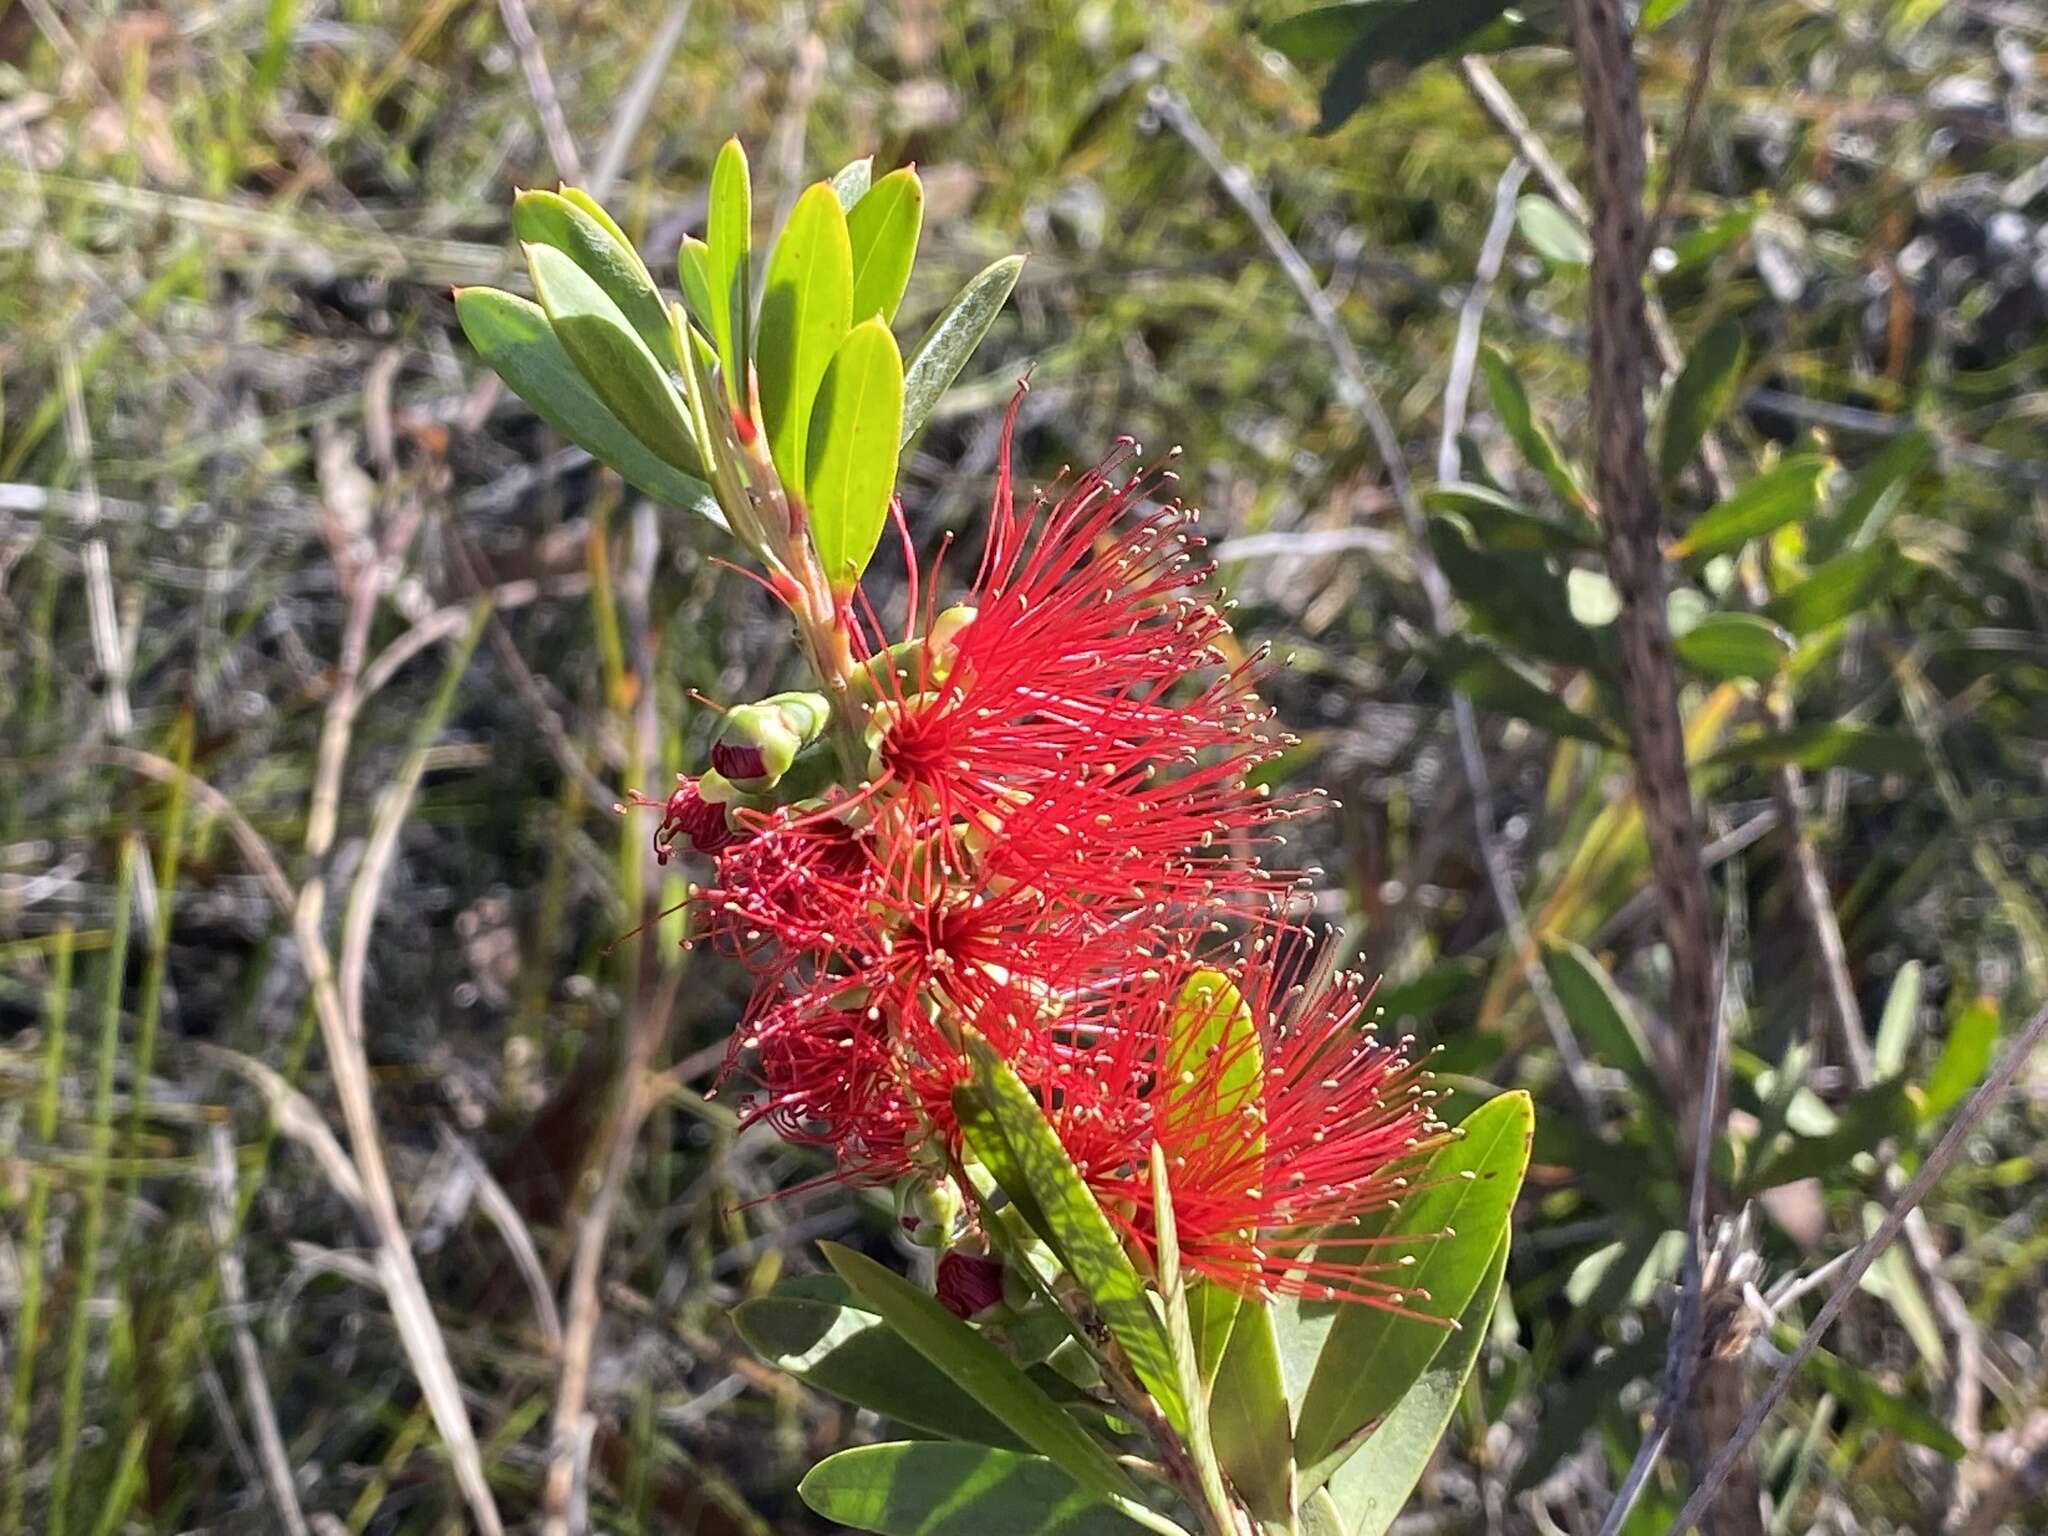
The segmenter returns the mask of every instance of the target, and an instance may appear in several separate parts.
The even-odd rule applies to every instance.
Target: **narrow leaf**
[[[548,425],[654,499],[696,511],[724,526],[708,485],[657,458],[601,402],[555,335],[542,308],[527,300],[495,289],[474,287],[457,290],[454,305],[465,334],[488,366]]]
[[[1493,407],[1526,461],[1546,479],[1558,496],[1569,506],[1583,512],[1591,512],[1591,502],[1548,428],[1538,420],[1519,378],[1504,354],[1489,346],[1481,349],[1480,361]]]
[[[1783,628],[1758,615],[1741,613],[1717,613],[1706,616],[1674,638],[1674,647],[1681,660],[1712,679],[1723,681],[1738,679],[1768,681],[1777,676],[1793,651],[1793,639]]]
[[[1260,30],[1261,41],[1297,65],[1331,63],[1338,59],[1389,6],[1399,4],[1404,0],[1347,0],[1343,3],[1325,5],[1271,22]]]
[[[871,558],[883,530],[897,471],[903,403],[902,363],[893,337],[882,319],[874,317],[849,331],[820,381],[808,434],[809,467],[803,491],[812,539],[827,577],[838,592],[850,592]]]
[[[1117,1233],[1082,1180],[1028,1090],[985,1040],[970,1033],[966,1045],[976,1081],[954,1092],[967,1145],[1028,1214],[1036,1206],[1038,1229],[1080,1286],[1171,1424],[1184,1432],[1190,1420],[1170,1345],[1142,1282]]]
[[[1496,553],[1523,552],[1569,557],[1599,549],[1598,531],[1582,517],[1570,525],[1528,510],[1503,493],[1488,486],[1456,482],[1431,487],[1421,497],[1427,509],[1458,514],[1471,526],[1482,548]]]
[[[831,179],[833,190],[843,209],[850,213],[871,187],[873,158],[869,155],[855,159],[840,169]]]
[[[1923,1126],[1935,1123],[1976,1086],[1990,1066],[1999,1031],[1999,1014],[1989,998],[1977,997],[1960,1010],[1950,1022],[1946,1042],[1926,1082],[1918,1114]]]
[[[1553,200],[1541,194],[1525,194],[1517,200],[1516,224],[1532,248],[1554,265],[1582,268],[1590,264],[1592,254],[1591,242],[1585,230]]]
[[[1915,427],[1891,441],[1855,478],[1840,503],[1818,520],[1808,539],[1808,555],[1816,561],[1826,561],[1846,549],[1865,547],[1889,522],[1911,488],[1913,480],[1934,461],[1935,444],[1928,432]]]
[[[909,359],[905,372],[905,401],[901,441],[906,445],[921,431],[931,413],[988,332],[1016,284],[1025,258],[1016,254],[991,264],[971,280],[934,322]]]
[[[696,440],[681,397],[665,370],[603,289],[567,256],[550,246],[526,245],[525,250],[538,299],[562,347],[610,412],[658,457],[690,473],[701,473]]]
[[[1568,1021],[1592,1049],[1594,1056],[1625,1072],[1647,1092],[1656,1087],[1641,1026],[1630,1004],[1601,963],[1583,947],[1568,942],[1544,941],[1543,963]]]
[[[1235,1291],[1199,1277],[1190,1277],[1187,1287],[1187,1298],[1201,1381],[1205,1391],[1212,1387],[1240,1311],[1242,1300]]]
[[[1254,1299],[1243,1304],[1211,1398],[1210,1425],[1217,1459],[1248,1508],[1259,1519],[1286,1525],[1294,1515],[1294,1449],[1273,1318],[1268,1307]]]
[[[1385,1536],[1432,1458],[1476,1364],[1503,1282],[1509,1247],[1505,1233],[1459,1318],[1459,1332],[1437,1353],[1415,1384],[1401,1397],[1367,1441],[1364,1451],[1335,1473],[1327,1489],[1352,1536]]]
[[[1728,746],[1706,759],[1705,766],[1749,766],[1768,770],[1790,764],[1812,771],[1848,766],[1876,773],[1912,773],[1924,769],[1925,757],[1916,739],[1909,734],[1850,724],[1816,721],[1779,731],[1766,732]]]
[[[830,1302],[777,1295],[747,1300],[733,1311],[733,1323],[743,1339],[767,1361],[812,1386],[911,1427],[942,1436],[1020,1450],[1029,1446],[874,1314]]]
[[[1657,463],[1661,478],[1668,484],[1677,481],[1707,433],[1716,426],[1732,404],[1743,373],[1748,346],[1740,321],[1728,316],[1710,328],[1692,350],[1671,387],[1664,404]]]
[[[710,249],[703,241],[686,235],[680,243],[677,254],[678,282],[688,314],[707,336],[715,339],[712,265]]]
[[[1736,551],[1750,540],[1812,515],[1820,503],[1823,485],[1833,463],[1825,455],[1801,455],[1790,458],[1746,482],[1724,500],[1702,514],[1670,549],[1675,559],[1702,560]]]
[[[834,1243],[821,1243],[821,1249],[831,1266],[897,1333],[976,1402],[1084,1486],[1103,1493],[1130,1494],[1132,1484],[1106,1451],[1013,1363],[967,1323],[951,1314],[934,1298],[863,1254]]]
[[[1817,566],[1806,578],[1777,595],[1766,607],[1766,613],[1795,635],[1806,636],[1856,614],[1901,584],[1912,565],[1890,542],[1879,542],[1839,555]]]
[[[722,146],[715,160],[709,189],[706,231],[710,305],[709,328],[730,403],[737,409],[747,409],[750,325],[752,318],[751,287],[751,190],[748,162],[736,136]]]
[[[761,410],[772,459],[786,486],[803,487],[812,406],[825,371],[851,327],[852,259],[845,215],[828,183],[817,183],[799,198],[769,258],[764,278],[756,361]]]
[[[853,295],[851,312],[856,322],[878,315],[892,322],[909,281],[923,219],[924,193],[915,169],[906,165],[873,184],[846,215],[853,262]]]
[[[1391,1411],[1447,1340],[1446,1324],[1462,1313],[1490,1269],[1527,1165],[1533,1122],[1532,1102],[1525,1093],[1508,1093],[1485,1102],[1466,1119],[1460,1136],[1440,1149],[1414,1181],[1418,1191],[1384,1224],[1381,1235],[1414,1237],[1406,1250],[1415,1261],[1402,1271],[1410,1309],[1442,1323],[1400,1316],[1382,1307],[1351,1305],[1340,1310],[1325,1342],[1297,1421],[1296,1439],[1303,1491],[1319,1486],[1356,1450],[1358,1434]],[[1386,1263],[1402,1250],[1392,1247],[1368,1248],[1369,1262]]]
[[[1488,647],[1456,637],[1446,637],[1436,648],[1436,669],[1445,682],[1489,710],[1515,717],[1554,734],[1610,748],[1623,745],[1615,729],[1566,705],[1554,687],[1537,681]]]
[[[608,215],[585,195],[565,188],[563,192],[521,191],[515,196],[512,227],[523,244],[548,246],[565,254],[605,292],[654,356],[668,369],[681,367],[665,305],[643,260]]]
[[[989,1448],[939,1442],[893,1442],[844,1450],[815,1465],[799,1484],[798,1493],[813,1511],[838,1525],[895,1536],[1132,1536],[1142,1527],[1119,1512],[1116,1505],[1089,1491],[1048,1459]],[[1143,1526],[1155,1531],[1173,1527],[1155,1516]]]
[[[1918,960],[1911,960],[1900,967],[1890,988],[1873,1043],[1873,1061],[1876,1075],[1881,1078],[1897,1076],[1905,1066],[1912,1039],[1917,1030],[1919,1010],[1923,989],[1923,968]]]
[[[1508,10],[1508,0],[1435,0],[1431,3],[1408,3],[1374,8],[1380,13],[1360,32],[1333,69],[1322,91],[1319,132],[1330,132],[1356,112],[1369,97],[1377,65],[1397,64],[1410,69],[1457,50],[1476,33]]]
[[[1574,617],[1566,584],[1538,557],[1531,555],[1498,555],[1477,546],[1470,528],[1454,515],[1441,514],[1431,518],[1426,531],[1430,546],[1451,588],[1483,632],[1499,640],[1521,659],[1550,661],[1562,665],[1599,670],[1613,651],[1611,636],[1594,632]]]

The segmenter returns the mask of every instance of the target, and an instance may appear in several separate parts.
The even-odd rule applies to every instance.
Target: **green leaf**
[[[688,313],[707,336],[715,337],[712,267],[709,247],[702,241],[686,234],[680,242],[677,255],[678,281]]]
[[[1382,1536],[1394,1522],[1436,1450],[1477,1363],[1504,1278],[1510,1243],[1504,1231],[1458,1319],[1458,1333],[1434,1356],[1415,1383],[1390,1408],[1385,1419],[1367,1440],[1364,1451],[1334,1473],[1327,1490],[1353,1536]]]
[[[1364,29],[1381,18],[1387,10],[1405,0],[1348,0],[1344,3],[1326,5],[1272,22],[1261,29],[1260,38],[1264,43],[1297,65],[1333,63],[1358,39]]]
[[[1671,247],[1673,262],[1665,277],[1675,276],[1702,266],[1713,257],[1742,239],[1749,231],[1768,204],[1768,198],[1758,195],[1702,224],[1673,241]]]
[[[1767,681],[1776,677],[1793,651],[1793,638],[1779,626],[1757,615],[1744,613],[1717,613],[1708,615],[1674,638],[1674,647],[1680,659],[1707,676],[1721,681],[1744,679]]]
[[[1458,1137],[1440,1148],[1412,1181],[1417,1191],[1372,1235],[1413,1238],[1413,1243],[1366,1248],[1369,1264],[1386,1264],[1403,1248],[1414,1261],[1400,1270],[1408,1308],[1441,1324],[1402,1316],[1379,1306],[1351,1305],[1341,1308],[1326,1338],[1297,1420],[1296,1441],[1303,1493],[1321,1485],[1356,1450],[1361,1433],[1390,1412],[1429,1364],[1489,1272],[1527,1166],[1534,1112],[1528,1094],[1515,1092],[1490,1099],[1467,1118]]]
[[[905,371],[905,398],[902,439],[905,446],[918,435],[933,410],[987,334],[1015,286],[1025,260],[1021,254],[998,259],[970,280],[932,325],[909,358]]]
[[[1811,559],[1824,562],[1846,549],[1867,547],[1891,519],[1911,487],[1913,479],[1934,462],[1935,444],[1930,434],[1915,427],[1894,439],[1857,475],[1839,504],[1817,519],[1808,537],[1807,552]]]
[[[1738,487],[1729,497],[1703,513],[1668,551],[1673,559],[1703,560],[1738,550],[1746,542],[1785,525],[1809,517],[1820,504],[1822,488],[1833,461],[1822,455],[1802,455],[1789,458]]]
[[[1472,529],[1481,548],[1494,553],[1523,552],[1570,557],[1599,549],[1598,533],[1583,517],[1573,526],[1527,510],[1506,495],[1488,486],[1456,482],[1433,486],[1422,494],[1423,505],[1433,511],[1454,513],[1462,517]]]
[[[1481,350],[1480,363],[1493,407],[1526,461],[1544,477],[1565,504],[1586,514],[1592,511],[1589,499],[1548,428],[1537,419],[1521,381],[1506,357],[1489,345]]]
[[[1591,242],[1583,228],[1553,200],[1541,194],[1526,194],[1517,199],[1516,224],[1532,248],[1554,265],[1581,268],[1589,266],[1592,256]]]
[[[1027,1088],[981,1036],[967,1033],[967,1050],[975,1081],[954,1090],[955,1107],[967,1145],[1031,1221],[1080,1286],[1170,1423],[1185,1433],[1190,1406],[1183,1398],[1171,1346],[1144,1286],[1117,1233],[1086,1186]]]
[[[1648,1092],[1659,1086],[1649,1064],[1648,1052],[1640,1024],[1631,1006],[1602,964],[1588,951],[1575,943],[1545,940],[1543,950],[1544,966],[1568,1021],[1590,1047],[1596,1057],[1621,1070]]]
[[[1183,985],[1168,1023],[1167,1075],[1180,1081],[1169,1089],[1162,1104],[1160,1135],[1167,1145],[1186,1152],[1193,1137],[1201,1133],[1228,1134],[1223,1128],[1243,1121],[1250,1141],[1247,1157],[1261,1157],[1264,1141],[1261,1092],[1263,1053],[1251,1012],[1227,974],[1205,967],[1194,972]],[[1203,1071],[1203,1064],[1213,1059],[1218,1063],[1213,1071]]]
[[[1534,680],[1490,648],[1455,637],[1445,637],[1436,645],[1436,669],[1445,682],[1488,710],[1516,717],[1553,734],[1608,747],[1619,747],[1624,744],[1616,731],[1599,720],[1588,717],[1563,702],[1555,688]]]
[[[851,327],[852,257],[845,216],[829,183],[815,183],[798,199],[767,263],[756,343],[756,364],[761,411],[773,461],[786,487],[806,485],[807,443],[812,409],[823,375]]]
[[[1321,93],[1319,132],[1329,133],[1356,112],[1369,97],[1376,66],[1393,63],[1411,69],[1449,53],[1508,9],[1508,0],[1408,0],[1404,4],[1375,7],[1376,14],[1337,61]]]
[[[679,368],[681,363],[666,307],[646,266],[618,226],[587,195],[565,188],[563,192],[523,191],[516,193],[512,218],[515,233],[522,244],[545,246],[562,252],[605,292],[663,368]]]
[[[1926,1082],[1918,1114],[1922,1126],[1931,1125],[1975,1088],[1989,1068],[2000,1029],[1998,1010],[1988,998],[1978,997],[1959,1010],[1950,1022],[1944,1046]]]
[[[1895,1078],[1874,1084],[1851,1098],[1841,1109],[1834,1128],[1823,1135],[1791,1137],[1782,1148],[1763,1158],[1747,1182],[1749,1195],[1805,1178],[1825,1176],[1845,1169],[1858,1154],[1871,1151],[1889,1137],[1910,1137],[1916,1126],[1909,1087]]]
[[[1876,1076],[1882,1078],[1895,1077],[1903,1070],[1918,1021],[1918,1013],[1923,990],[1923,968],[1916,959],[1900,966],[1888,995],[1873,1043],[1873,1062]]]
[[[1676,481],[1695,454],[1705,435],[1717,425],[1735,399],[1746,361],[1747,343],[1741,324],[1734,317],[1726,317],[1709,329],[1695,346],[1677,376],[1664,403],[1657,462],[1661,479],[1668,484]]]
[[[1021,1450],[1029,1445],[874,1314],[825,1301],[773,1295],[746,1301],[732,1312],[734,1325],[747,1344],[770,1363],[814,1387],[910,1427],[947,1437]]]
[[[833,1268],[896,1332],[975,1401],[1009,1427],[1024,1442],[1047,1456],[1084,1487],[1109,1494],[1129,1494],[1133,1485],[1107,1452],[1014,1364],[967,1323],[951,1314],[935,1299],[868,1257],[829,1241],[819,1246]]]
[[[1860,547],[1826,561],[1799,582],[1779,594],[1766,605],[1765,612],[1798,637],[1814,633],[1859,612],[1900,585],[1913,566],[1889,541]]]
[[[1141,1526],[1119,1513],[1113,1504],[1088,1491],[1048,1459],[989,1448],[941,1442],[893,1442],[844,1450],[818,1463],[800,1482],[797,1492],[814,1512],[836,1524],[890,1536],[1132,1536]],[[1146,1521],[1155,1532],[1167,1522]]]
[[[831,179],[833,190],[843,209],[849,214],[871,187],[873,158],[869,155],[855,159],[840,169]]]
[[[494,289],[473,287],[456,290],[455,307],[463,331],[488,366],[549,426],[654,499],[693,510],[724,526],[708,484],[660,460],[612,414],[592,389],[561,344],[542,309],[528,300]]]
[[[1300,1511],[1300,1524],[1301,1536],[1349,1536],[1340,1511],[1328,1487],[1316,1490],[1302,1505]]]
[[[702,474],[696,438],[681,397],[663,366],[642,341],[607,294],[566,255],[550,246],[528,245],[524,248],[539,301],[558,340],[577,368],[611,413],[659,458],[691,474]]]
[[[1242,1299],[1233,1290],[1202,1278],[1190,1276],[1187,1286],[1187,1299],[1201,1382],[1205,1390],[1213,1385],[1242,1305]]]
[[[1610,636],[1587,628],[1572,613],[1567,585],[1539,557],[1525,554],[1495,554],[1477,547],[1470,528],[1453,514],[1432,516],[1426,531],[1430,546],[1451,589],[1469,611],[1476,628],[1499,641],[1520,658],[1600,671],[1608,662],[1613,648]]]
[[[729,401],[737,409],[748,410],[749,339],[752,314],[751,237],[752,213],[750,175],[746,155],[737,137],[728,139],[715,158],[708,196],[706,232],[710,314],[708,326]]]
[[[1891,1430],[1903,1438],[1925,1446],[1952,1460],[1961,1460],[1967,1449],[1933,1413],[1890,1385],[1882,1384],[1824,1349],[1816,1348],[1808,1356],[1801,1370],[1871,1424]],[[1781,1323],[1774,1332],[1779,1348],[1789,1348],[1796,1340],[1798,1331]]]
[[[872,556],[885,525],[898,464],[903,397],[902,363],[893,337],[884,321],[875,317],[850,330],[831,361],[819,385],[808,435],[810,461],[803,492],[811,536],[827,578],[840,593],[851,591]]]
[[[1638,24],[1639,31],[1649,31],[1661,26],[1680,13],[1690,4],[1692,0],[1646,0]]]
[[[1876,773],[1913,773],[1925,768],[1925,756],[1915,738],[1908,734],[1858,725],[1816,721],[1779,731],[1766,732],[1740,741],[1708,757],[1705,767],[1745,766],[1769,770],[1789,764],[1813,771],[1846,766]]]
[[[1294,1498],[1294,1449],[1273,1317],[1269,1307],[1253,1298],[1243,1304],[1210,1401],[1210,1429],[1219,1463],[1252,1514],[1263,1521],[1286,1523],[1292,1517]]]
[[[892,322],[902,299],[914,261],[923,215],[924,193],[915,169],[907,166],[886,175],[866,192],[846,215],[853,262],[852,314],[857,322],[876,315]]]

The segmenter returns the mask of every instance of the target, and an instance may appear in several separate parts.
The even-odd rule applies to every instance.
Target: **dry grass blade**
[[[222,1296],[227,1308],[230,1334],[248,1408],[256,1430],[256,1446],[265,1484],[279,1519],[290,1536],[307,1536],[308,1528],[299,1503],[289,1461],[265,1374],[261,1355],[246,1319],[248,1299],[242,1263],[235,1242],[236,1173],[232,1140],[225,1125],[215,1125],[209,1135],[212,1177],[209,1217],[216,1246]]]

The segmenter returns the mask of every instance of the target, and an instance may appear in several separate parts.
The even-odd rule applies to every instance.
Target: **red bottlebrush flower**
[[[1003,1264],[996,1259],[950,1250],[940,1256],[936,1266],[935,1285],[936,1300],[961,1319],[970,1319],[1000,1302],[1003,1297]]]
[[[1426,1154],[1448,1134],[1433,1117],[1421,1070],[1401,1046],[1381,1042],[1367,1016],[1369,993],[1357,977],[1326,973],[1289,986],[1273,953],[1292,933],[1255,943],[1254,958],[1225,972],[1202,971],[1185,962],[1104,1003],[1095,1024],[1096,1049],[1071,1073],[1048,1113],[1082,1176],[1136,1247],[1150,1248],[1154,1224],[1149,1152],[1155,1139],[1165,1150],[1181,1259],[1187,1267],[1239,1293],[1356,1301],[1401,1311],[1416,1293],[1400,1283],[1400,1264],[1374,1261],[1378,1239],[1356,1234],[1358,1219],[1397,1202]],[[1216,1007],[1211,1029],[1190,1031],[1190,980],[1207,989],[1192,1015]],[[1240,1023],[1228,1029],[1212,1026],[1241,1005]]]
[[[1195,516],[1176,502],[1151,500],[1172,478],[1164,473],[1113,479],[1132,453],[1130,445],[1021,512],[1013,495],[1009,448],[1018,404],[1013,401],[1003,432],[990,531],[966,605],[922,618],[939,643],[910,647],[904,664],[878,675],[883,694],[870,729],[876,790],[897,795],[933,819],[946,863],[957,867],[966,857],[956,843],[1031,840],[1040,871],[1078,899],[1271,899],[1290,883],[1258,868],[1255,853],[1293,808],[1271,802],[1247,777],[1287,745],[1254,691],[1257,661],[1227,662],[1230,626],[1205,584],[1212,570],[1190,530]]]
[[[705,800],[700,793],[696,781],[678,774],[677,785],[663,808],[663,818],[654,835],[654,847],[658,861],[665,864],[672,855],[677,838],[685,838],[697,852],[715,854],[743,839],[729,824],[725,806]],[[635,804],[652,804],[636,798]]]

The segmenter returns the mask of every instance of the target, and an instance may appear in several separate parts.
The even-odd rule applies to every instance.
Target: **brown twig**
[[[1899,1234],[1909,1217],[1964,1149],[1965,1143],[1991,1108],[2002,1098],[2048,1033],[2048,1005],[2035,1014],[1973,1094],[1905,1190],[1895,1200],[1881,1223],[1841,1270],[1825,1302],[1790,1354],[1780,1363],[1777,1373],[1721,1448],[1671,1528],[1671,1536],[1682,1536],[1706,1511],[1764,1423],[1783,1398],[1801,1367],[1845,1306],[1866,1273]]]
[[[1712,72],[1715,51],[1728,8],[1727,0],[1707,0],[1700,21],[1700,37],[1680,121],[1679,131],[1666,158],[1666,176],[1648,227],[1649,249],[1654,249],[1661,240],[1676,198],[1685,183]]]
[[[1647,324],[1642,283],[1648,252],[1643,212],[1644,147],[1631,40],[1617,0],[1574,0],[1573,40],[1584,106],[1591,177],[1591,405],[1595,478],[1608,570],[1621,599],[1620,634],[1632,756],[1672,971],[1672,1006],[1683,1081],[1696,1087],[1697,1096],[1678,1105],[1689,1145],[1710,1145],[1700,1126],[1717,1100],[1719,1084],[1704,1077],[1721,1061],[1706,875],[1689,777],[1667,615],[1661,520],[1649,459],[1643,368]],[[1703,1364],[1689,1452],[1699,1466],[1739,1414],[1742,1397],[1741,1361],[1716,1356]],[[1717,1527],[1735,1533],[1762,1532],[1754,1463],[1747,1463],[1717,1509]],[[1726,1195],[1708,1186],[1715,1209],[1725,1209]]]

